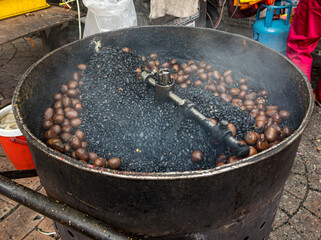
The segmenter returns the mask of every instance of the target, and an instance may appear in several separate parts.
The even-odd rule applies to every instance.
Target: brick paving
[[[307,128],[303,134],[302,138],[291,174],[286,184],[269,239],[272,240],[284,239],[299,240],[321,240],[321,155],[316,148],[321,146],[321,108],[316,106],[314,112]],[[38,213],[23,206],[1,195],[0,196],[0,240],[7,240],[11,239],[22,240],[36,240],[59,239],[56,233],[51,220]],[[28,39],[20,39],[10,43],[0,45],[0,93],[5,99],[1,101],[1,106],[10,102],[15,87],[21,76],[28,67],[45,54],[42,45],[41,40],[34,38],[34,48]],[[37,191],[43,194],[45,194],[38,177],[16,180],[17,182]],[[15,170],[0,146],[0,171]]]

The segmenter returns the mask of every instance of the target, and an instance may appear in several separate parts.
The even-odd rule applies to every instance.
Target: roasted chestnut
[[[219,167],[225,165],[225,163],[223,162],[218,162],[216,165],[216,167]]]
[[[82,120],[78,118],[75,118],[70,120],[70,124],[72,127],[76,127],[75,128],[80,126],[82,122]]]
[[[85,136],[85,133],[82,131],[78,129],[77,129],[74,134],[76,136],[80,139],[78,140],[82,140],[80,141],[84,140]]]
[[[244,84],[241,84],[243,85],[239,85],[241,86],[239,87],[241,91],[243,91],[247,92],[249,88],[248,85]]]
[[[48,129],[54,124],[53,120],[49,119],[51,120],[43,120],[42,125],[44,129]]]
[[[193,82],[189,79],[184,82],[188,85],[191,85],[192,83]]]
[[[214,71],[213,73],[213,77],[218,80],[221,79],[221,75],[218,71]]]
[[[250,149],[249,154],[248,156],[252,156],[258,153],[257,152],[257,151],[255,147],[251,146],[248,148]]]
[[[220,85],[217,86],[217,91],[220,93],[225,93],[226,92],[226,88],[224,86]]]
[[[70,119],[74,119],[78,117],[78,111],[77,111],[73,109],[70,110],[66,112],[65,113],[66,118]]]
[[[201,73],[200,76],[199,74],[200,80],[205,81],[208,79],[208,74],[204,72],[205,73]]]
[[[232,74],[232,70],[228,70],[223,73],[223,77],[225,77],[231,74]]]
[[[55,133],[58,135],[60,134],[62,129],[60,125],[59,124],[55,124],[53,125],[52,125],[50,129]]]
[[[198,63],[199,68],[205,68],[207,64],[203,61],[202,61]]]
[[[63,94],[59,93],[55,93],[57,94],[54,94],[53,99],[56,101],[61,100],[63,98]]]
[[[75,153],[76,157],[80,160],[85,160],[86,162],[89,158],[88,152],[83,148],[77,148],[75,151]]]
[[[46,139],[57,138],[57,132],[56,134],[53,130],[52,132],[52,129],[47,130],[44,134],[44,136]]]
[[[229,93],[231,96],[235,96],[239,94],[240,93],[240,89],[236,88],[231,88],[229,92]]]
[[[176,79],[175,82],[179,83],[179,84],[184,82],[185,80],[183,75],[179,75]]]
[[[108,160],[108,162],[107,166],[112,169],[115,170],[116,170],[120,167],[121,163],[121,160],[119,158],[115,157],[116,158],[112,158]]]
[[[72,76],[72,79],[76,81],[79,81],[81,77],[79,72],[74,72]]]
[[[204,155],[200,150],[196,150],[192,152],[191,157],[192,161],[197,163],[203,160],[204,159]]]
[[[79,64],[77,67],[79,70],[84,71],[88,68],[87,67],[85,64]]]
[[[107,162],[106,161],[104,158],[99,157],[95,159],[93,163],[93,166],[98,167],[106,167]]]
[[[72,80],[68,82],[68,88],[70,89],[74,89],[78,87],[78,82],[74,80]]]
[[[53,121],[56,123],[63,123],[65,118],[64,119],[64,115],[62,114],[55,114],[53,117]]]
[[[149,56],[149,58],[153,60],[157,60],[158,56],[156,53],[151,53]]]
[[[172,67],[172,69],[176,72],[180,71],[179,70],[179,66],[176,64],[175,63]]]
[[[64,142],[69,143],[72,137],[72,136],[73,135],[68,132],[63,132],[60,137]]]
[[[227,155],[226,154],[222,154],[217,158],[216,163],[220,162],[224,162],[225,163],[227,159]]]
[[[188,84],[186,83],[181,83],[179,86],[182,88],[187,88],[188,86]]]
[[[46,144],[50,147],[51,147],[56,143],[61,143],[61,140],[56,138],[50,138],[52,139],[48,139],[46,142]]]
[[[209,72],[213,71],[213,69],[211,65],[207,65],[205,68],[206,71]]]
[[[240,91],[239,95],[238,93],[238,98],[241,99],[243,99],[246,95],[246,91]]]
[[[76,149],[81,147],[81,142],[77,136],[73,136],[71,137],[69,142],[72,148]]]
[[[244,84],[245,84],[249,81],[245,78],[240,78],[239,80],[239,84],[241,85]]]
[[[173,65],[177,63],[177,60],[176,59],[172,59],[170,62],[171,65]]]
[[[233,123],[229,123],[227,126],[227,129],[231,132],[233,137],[237,136],[236,135],[236,128],[234,124]]]
[[[236,162],[240,160],[239,158],[235,156],[232,156],[228,158],[226,162],[226,164],[228,164]]]
[[[210,85],[206,85],[207,87],[206,88],[204,87],[205,90],[213,92],[217,90],[216,89],[215,85],[211,84]]]
[[[88,143],[86,141],[82,141],[81,144],[81,148],[87,149],[88,147]]]
[[[274,123],[280,123],[282,119],[279,113],[275,112],[277,113],[275,113],[272,115],[272,119]]]
[[[62,93],[66,93],[66,92],[68,89],[68,85],[64,84],[63,84],[60,89],[60,90]]]
[[[204,83],[200,80],[196,80],[196,82],[195,80],[193,86],[196,87],[200,86]]]
[[[166,62],[162,64],[161,67],[164,68],[169,68],[170,67],[170,63]]]
[[[256,92],[252,92],[248,94],[245,96],[245,99],[250,100],[254,100],[258,97],[257,96]]]
[[[233,80],[232,76],[231,75],[227,75],[225,78],[225,82],[230,85],[232,85],[234,81]]]
[[[277,110],[278,112],[279,107],[276,105],[267,105],[266,108],[268,110]]]
[[[266,140],[271,143],[272,141],[273,143],[276,139],[277,141],[277,139],[279,135],[281,133],[277,131],[274,127],[270,126],[265,130],[264,134],[265,136],[265,138]]]
[[[255,145],[258,139],[258,138],[255,132],[251,131],[249,131],[245,134],[244,138],[245,142],[250,145]]]
[[[74,105],[74,109],[78,111],[82,111],[83,109],[82,104],[81,103],[77,103]]]
[[[263,151],[267,149],[268,149],[269,145],[267,141],[263,138],[261,138],[257,141],[256,145],[256,149],[259,151]]]
[[[262,97],[266,97],[265,98],[269,95],[268,91],[263,89],[264,90],[260,90],[258,93],[258,96]]]
[[[187,67],[183,68],[183,70],[185,74],[189,74],[193,72],[193,68],[192,70],[191,66],[185,66]]]
[[[232,101],[232,97],[229,95],[225,93],[222,93],[220,96],[221,100],[224,102],[231,102]]]
[[[66,95],[70,97],[74,98],[78,96],[78,91],[75,89],[69,89],[66,91]]]
[[[291,135],[293,131],[291,129],[289,126],[285,126],[282,131],[284,133],[285,137],[287,137]]]
[[[258,108],[254,108],[254,110],[253,108],[249,114],[252,118],[256,118],[258,116],[259,110]]]
[[[215,119],[211,118],[208,119],[215,125],[217,125],[217,121]]]
[[[54,109],[52,108],[47,108],[44,113],[44,118],[45,120],[49,120],[53,118],[52,117],[54,116]]]
[[[96,153],[94,152],[88,152],[89,160],[89,161],[94,162],[97,158],[98,157]]]
[[[125,48],[122,48],[122,51],[129,53],[130,51],[131,50],[127,47],[123,47]]]
[[[68,133],[72,132],[72,126],[68,125],[64,125],[62,128],[63,133],[64,132],[68,132]]]
[[[270,117],[274,114],[278,112],[277,109],[269,109],[266,111],[266,115]]]
[[[285,110],[281,110],[279,113],[280,116],[284,119],[288,119],[290,116],[290,112],[289,112]]]

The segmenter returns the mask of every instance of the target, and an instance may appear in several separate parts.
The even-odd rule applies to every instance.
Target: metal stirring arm
[[[247,157],[249,153],[249,146],[239,143],[236,139],[232,137],[232,133],[227,129],[227,121],[221,121],[220,125],[216,125],[207,118],[196,109],[194,104],[190,101],[186,99],[181,98],[173,92],[174,88],[174,81],[171,80],[169,71],[166,69],[161,69],[160,72],[158,81],[154,80],[155,72],[149,73],[145,71],[141,73],[141,76],[144,81],[150,85],[155,87],[156,98],[161,101],[169,98],[181,107],[185,116],[194,119],[200,123],[203,127],[210,131],[212,135],[215,140],[228,146],[235,151],[235,155],[239,157]]]

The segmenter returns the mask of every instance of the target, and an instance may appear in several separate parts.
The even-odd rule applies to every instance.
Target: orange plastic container
[[[7,129],[0,129],[0,142],[7,156],[17,170],[34,169],[35,168],[31,154],[25,138],[22,134],[19,129],[5,130]],[[12,108],[10,105],[0,110],[0,119],[4,117]]]

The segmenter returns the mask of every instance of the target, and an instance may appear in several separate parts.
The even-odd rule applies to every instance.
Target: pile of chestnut
[[[157,53],[151,53],[148,57],[142,56],[142,59],[145,64],[142,68],[137,67],[136,72],[138,77],[143,70],[152,71],[158,73],[160,68],[166,68],[171,69],[171,77],[180,88],[197,87],[201,87],[206,91],[212,92],[214,97],[219,97],[224,102],[230,103],[244,111],[248,111],[249,115],[255,119],[254,131],[249,131],[245,134],[244,139],[238,140],[241,144],[250,145],[250,157],[273,146],[292,134],[291,128],[287,126],[281,127],[281,121],[289,118],[290,114],[287,110],[281,109],[275,105],[267,105],[267,98],[269,94],[267,90],[251,91],[246,78],[240,78],[237,80],[232,77],[232,70],[227,70],[222,74],[211,65],[203,61],[197,62],[193,60],[186,62],[180,63],[175,59],[162,63],[158,59]],[[113,169],[118,169],[121,163],[120,159],[116,157],[108,160],[98,156],[95,152],[88,151],[88,144],[85,139],[85,134],[79,128],[82,122],[78,115],[83,109],[79,92],[79,88],[82,84],[83,73],[87,67],[85,64],[78,64],[79,71],[73,73],[72,78],[68,83],[61,86],[60,91],[53,96],[54,102],[53,106],[46,109],[44,113],[42,125],[45,130],[44,136],[48,146],[62,153],[68,153],[74,158],[85,164],[92,164],[96,167],[101,167]],[[216,167],[235,162],[240,160],[239,157],[223,154],[216,159]],[[199,150],[194,150],[191,154],[191,160],[197,163],[203,160],[204,154]],[[236,137],[237,130],[234,124],[230,123],[226,126],[230,131],[233,137]],[[125,52],[131,52],[127,46],[122,49]],[[217,123],[216,119],[208,118],[215,124]]]
[[[47,108],[44,113],[43,118],[42,126],[45,130],[44,136],[46,140],[46,144],[50,147],[62,153],[69,153],[74,158],[85,164],[91,163],[96,167],[104,167],[116,170],[120,167],[121,162],[119,158],[115,157],[108,160],[98,156],[95,152],[91,152],[87,151],[88,147],[88,143],[86,141],[84,132],[78,129],[82,122],[82,120],[78,117],[83,108],[81,102],[81,97],[79,94],[79,87],[83,84],[81,80],[83,73],[87,67],[85,64],[79,64],[78,67],[79,71],[73,73],[72,78],[67,84],[61,85],[60,92],[53,95],[54,103],[53,107]]]
[[[240,78],[237,80],[232,77],[233,70],[227,70],[221,74],[218,70],[215,70],[213,66],[203,61],[198,62],[191,60],[178,64],[176,58],[164,63],[159,62],[157,53],[151,53],[148,57],[142,56],[142,60],[146,63],[143,67],[144,70],[158,73],[160,68],[166,68],[171,69],[171,77],[180,88],[197,87],[201,87],[205,90],[213,93],[213,96],[219,97],[224,102],[230,103],[244,111],[248,111],[250,116],[255,119],[256,124],[254,128],[255,131],[250,131],[245,134],[244,139],[238,141],[242,144],[250,145],[250,151],[249,156],[252,156],[273,146],[292,134],[292,130],[288,125],[282,128],[280,123],[290,117],[290,113],[286,110],[282,109],[275,105],[267,105],[267,98],[269,94],[267,90],[261,90],[256,92],[251,90],[248,85],[248,80],[245,78]],[[216,159],[216,167],[220,166],[238,161],[241,159],[235,156],[228,156],[223,154]],[[199,162],[203,159],[204,154],[199,150],[194,150],[191,155],[192,161]],[[229,123],[227,127],[231,132],[234,138],[237,130],[234,124]],[[136,69],[138,76],[142,71],[141,67]],[[215,124],[217,124],[216,119],[208,118]],[[129,51],[128,47],[126,50]]]

